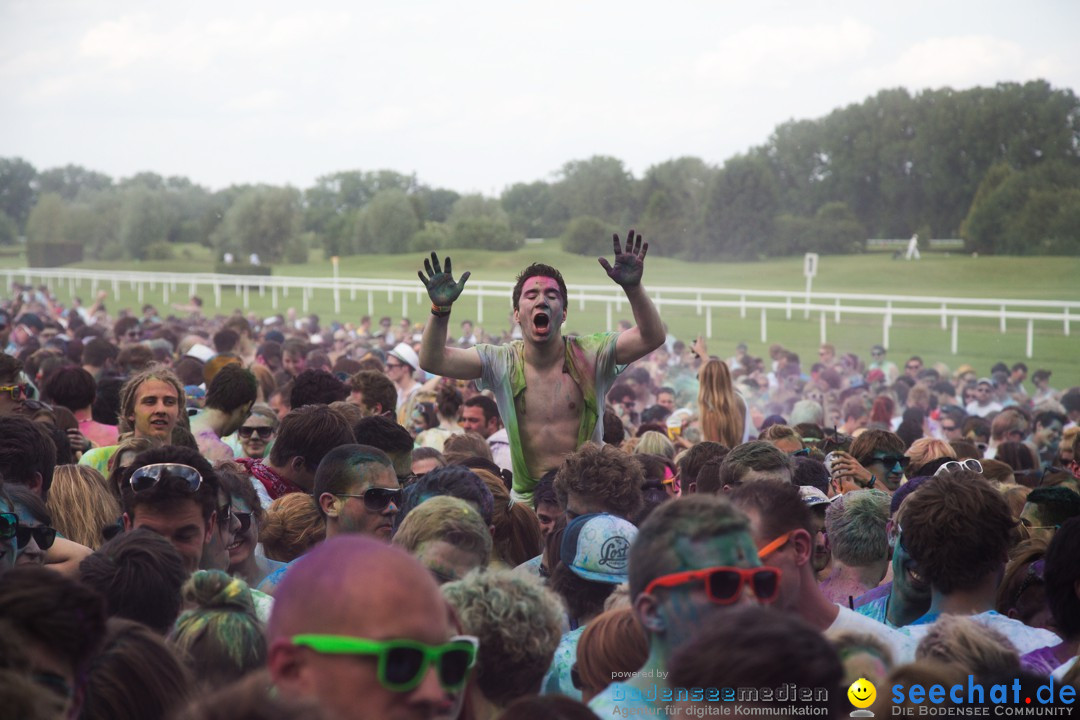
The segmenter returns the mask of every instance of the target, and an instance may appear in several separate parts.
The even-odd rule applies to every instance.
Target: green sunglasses
[[[19,528],[18,517],[15,513],[4,512],[0,512],[0,539],[7,539],[15,537]]]
[[[475,663],[479,642],[474,636],[456,636],[444,645],[432,646],[406,639],[380,641],[337,635],[303,634],[291,637],[292,645],[308,648],[323,654],[373,655],[378,657],[377,678],[383,687],[394,692],[409,692],[416,688],[422,681],[431,663],[436,665],[441,686],[449,692],[458,693],[465,684],[470,670]]]

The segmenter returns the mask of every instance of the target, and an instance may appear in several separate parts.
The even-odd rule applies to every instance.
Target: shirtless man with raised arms
[[[513,317],[520,325],[523,339],[501,346],[479,345],[465,350],[446,346],[451,305],[459,297],[470,274],[466,271],[455,283],[447,256],[444,270],[434,252],[419,275],[432,301],[432,316],[425,327],[420,354],[420,367],[429,372],[458,379],[480,379],[480,386],[493,391],[510,440],[514,475],[513,490],[517,499],[528,500],[538,479],[547,471],[559,467],[565,455],[589,441],[602,442],[604,397],[616,375],[628,364],[653,351],[665,341],[665,331],[660,316],[642,286],[643,262],[649,246],[631,230],[623,247],[617,234],[614,238],[615,263],[598,258],[610,278],[624,288],[637,325],[623,332],[563,337],[561,329],[567,313],[567,291],[562,276],[554,267],[533,263],[518,276],[513,292]]]

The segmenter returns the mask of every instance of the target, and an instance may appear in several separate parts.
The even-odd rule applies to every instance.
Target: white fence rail
[[[821,343],[827,341],[828,316],[839,325],[844,315],[878,316],[882,323],[882,345],[888,348],[892,323],[896,317],[935,318],[943,331],[951,329],[951,353],[957,354],[960,319],[998,319],[1000,333],[1006,333],[1009,322],[1026,322],[1026,357],[1033,358],[1035,322],[1059,324],[1065,337],[1070,336],[1071,324],[1080,313],[1080,301],[976,298],[789,291],[649,286],[650,294],[658,308],[687,308],[704,317],[707,338],[712,336],[712,311],[736,308],[743,319],[752,311],[760,312],[761,342],[768,342],[768,312],[782,311],[789,321],[796,312],[808,321],[812,314],[819,319]],[[336,314],[341,314],[342,295],[347,293],[350,302],[356,302],[359,295],[366,295],[367,314],[375,315],[375,293],[385,293],[390,304],[400,299],[403,317],[414,307],[424,307],[425,293],[418,280],[398,280],[340,277],[253,276],[205,273],[169,273],[34,268],[0,270],[10,288],[13,282],[48,285],[55,291],[67,284],[69,293],[75,295],[75,283],[90,282],[92,294],[106,287],[119,294],[122,284],[135,291],[141,304],[147,289],[155,293],[160,285],[167,303],[172,295],[194,296],[204,287],[214,294],[213,308],[222,308],[222,288],[237,288],[246,307],[251,293],[270,294],[272,309],[277,310],[282,300],[298,292],[305,313],[315,292],[331,293]],[[619,288],[610,285],[574,285],[569,288],[569,300],[583,310],[588,302],[605,304],[607,329],[613,329],[613,313],[622,312],[626,299]],[[504,303],[513,282],[471,280],[462,295],[477,299],[477,322],[484,323],[484,298],[493,297]]]

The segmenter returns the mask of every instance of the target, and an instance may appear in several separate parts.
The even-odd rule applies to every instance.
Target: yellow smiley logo
[[[864,678],[858,678],[848,689],[848,697],[852,705],[857,708],[866,708],[873,704],[876,697],[876,689],[874,685]]]

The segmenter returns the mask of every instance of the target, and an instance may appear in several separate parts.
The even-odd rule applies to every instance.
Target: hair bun
[[[186,602],[195,604],[201,609],[215,609],[254,612],[254,604],[249,587],[242,579],[235,578],[220,570],[200,570],[195,572],[185,584],[183,590],[183,597]]]

